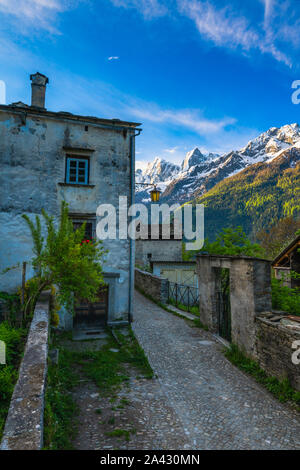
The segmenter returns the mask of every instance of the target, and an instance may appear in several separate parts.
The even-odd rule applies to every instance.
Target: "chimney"
[[[32,89],[31,106],[37,107],[45,109],[45,100],[46,86],[48,82],[49,84],[49,79],[44,75],[38,72],[35,74],[30,75],[31,85]]]

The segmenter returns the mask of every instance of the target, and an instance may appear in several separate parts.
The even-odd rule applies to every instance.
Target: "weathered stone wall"
[[[24,356],[19,371],[19,377],[13,393],[2,439],[1,450],[40,450],[43,444],[43,430],[44,398],[47,367],[48,341],[49,317],[49,294],[44,294],[39,300],[36,306],[25,348]]]
[[[166,304],[168,300],[168,280],[154,275],[150,273],[142,271],[136,268],[135,271],[135,287],[141,290],[152,297],[154,299],[164,304]]]
[[[140,266],[145,266],[149,264],[148,254],[151,254],[151,259],[159,261],[182,261],[182,240],[176,240],[172,239],[170,240],[136,240],[135,245],[136,263],[142,265]]]
[[[210,331],[219,332],[219,326],[217,296],[219,277],[218,271],[223,268],[229,269],[230,275],[230,296],[231,318],[231,332],[232,342],[236,344],[248,355],[253,355],[255,350],[255,318],[258,313],[265,311],[271,310],[271,269],[269,261],[246,257],[203,255],[197,255],[197,266],[199,293],[199,302],[200,320],[212,330]]]
[[[294,341],[300,341],[300,331],[293,329],[287,327],[278,322],[273,322],[264,317],[256,317],[256,358],[261,366],[268,374],[276,377],[281,380],[288,378],[290,383],[296,390],[300,391],[300,365],[293,364],[292,359],[292,355],[295,350],[291,348]],[[300,344],[299,342],[298,349],[300,348]]]
[[[287,314],[280,315],[276,312],[271,312],[271,269],[269,261],[246,257],[198,255],[197,260],[197,268],[199,284],[200,314],[200,319],[210,330],[218,333],[219,329],[218,310],[217,306],[218,274],[220,268],[230,269],[231,340],[248,356],[258,361],[260,365],[269,375],[274,376],[281,380],[288,378],[295,389],[300,390],[300,382],[299,365],[293,364],[292,359],[293,350],[292,346],[293,342],[298,340],[300,345],[300,323],[295,323],[286,327],[286,322],[292,322],[287,318]]]
[[[96,210],[99,204],[104,203],[112,204],[118,209],[119,195],[130,197],[130,136],[133,130],[127,131],[104,129],[90,124],[86,132],[84,123],[65,119],[64,115],[59,116],[33,115],[29,107],[26,113],[14,108],[0,107],[0,162],[1,166],[0,181],[0,272],[7,267],[15,266],[18,262],[29,261],[32,256],[32,242],[28,228],[21,216],[24,212],[33,218],[44,208],[50,215],[58,216],[61,200],[68,201],[70,212],[78,214],[94,214],[97,223]],[[104,240],[104,246],[108,251],[104,265],[104,271],[118,273],[118,295],[115,300],[114,318],[127,317],[129,301],[129,240]],[[90,182],[89,186],[65,185],[66,154],[89,156],[90,160]],[[0,290],[13,291],[21,284],[21,270],[8,271],[1,279]],[[33,271],[28,269],[27,277],[32,275]],[[93,149],[84,151],[77,149]]]
[[[230,287],[232,341],[240,347],[246,354],[251,355],[255,354],[255,318],[260,313],[271,309],[271,269],[270,262],[257,259],[249,259],[245,257],[241,259],[237,258],[232,260],[230,271]]]

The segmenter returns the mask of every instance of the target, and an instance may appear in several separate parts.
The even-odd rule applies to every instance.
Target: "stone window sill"
[[[61,186],[75,187],[86,188],[93,188],[96,186],[92,184],[87,184],[71,183],[59,182],[58,184]]]

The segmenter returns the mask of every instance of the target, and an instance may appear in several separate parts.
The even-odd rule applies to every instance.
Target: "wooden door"
[[[108,308],[108,286],[101,286],[101,288],[99,289],[96,302],[90,302],[83,300],[78,301],[75,307],[74,327],[77,329],[92,329],[105,326],[107,322]]]

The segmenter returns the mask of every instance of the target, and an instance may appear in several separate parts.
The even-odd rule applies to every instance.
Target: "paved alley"
[[[159,388],[168,406],[172,410],[173,418],[183,433],[181,440],[183,449],[300,449],[300,426],[299,415],[285,405],[280,403],[252,379],[233,366],[224,356],[221,344],[217,342],[211,334],[203,330],[189,326],[186,320],[179,318],[157,306],[139,293],[136,293],[133,329],[140,344],[143,348],[155,373],[158,377]]]

